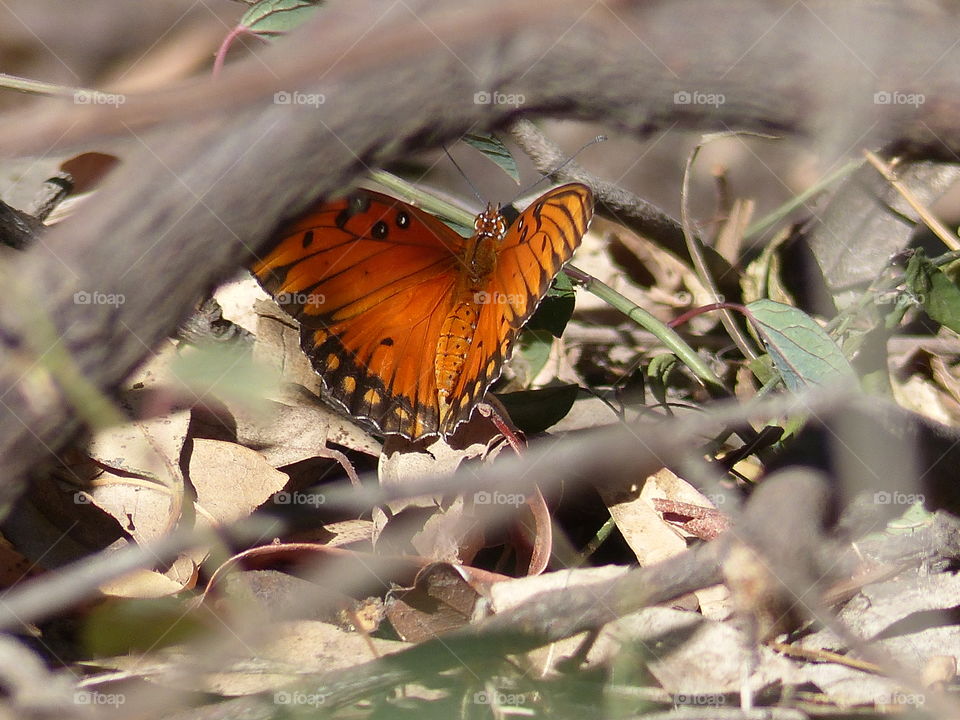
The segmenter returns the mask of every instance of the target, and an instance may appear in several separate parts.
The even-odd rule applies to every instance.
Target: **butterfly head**
[[[475,234],[478,239],[487,237],[499,240],[506,234],[507,228],[506,220],[501,213],[498,207],[490,202],[485,210],[476,217],[475,224]]]

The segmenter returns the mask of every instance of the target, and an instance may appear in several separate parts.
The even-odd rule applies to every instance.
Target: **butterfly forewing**
[[[269,255],[251,268],[260,282],[301,325],[302,344],[324,384],[327,397],[352,416],[372,422],[381,432],[399,434],[412,438],[437,432],[439,420],[433,364],[424,360],[432,344],[435,348],[440,325],[449,310],[459,270],[457,254],[464,240],[432,216],[379,193],[360,191],[344,201],[325,204],[281,233],[283,239]]]

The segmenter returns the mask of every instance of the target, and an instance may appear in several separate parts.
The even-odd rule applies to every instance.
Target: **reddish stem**
[[[268,42],[265,38],[261,38],[259,34],[242,25],[238,25],[232,28],[221,44],[216,55],[212,73],[212,77],[217,78],[222,70],[225,60],[226,55],[235,39],[243,35],[250,35],[261,39]]]
[[[678,317],[667,323],[668,327],[673,328],[679,327],[693,318],[705,313],[716,310],[725,309],[735,310],[740,312],[746,316],[750,315],[745,306],[735,303],[721,302],[723,303],[715,303],[691,309]]]

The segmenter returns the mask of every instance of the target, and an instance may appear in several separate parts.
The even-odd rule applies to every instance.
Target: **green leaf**
[[[514,369],[517,373],[519,381],[524,385],[530,384],[548,362],[554,339],[553,335],[548,331],[540,329],[527,329],[523,331],[518,341],[517,346],[520,357],[520,361],[513,364]]]
[[[244,14],[240,21],[239,25],[259,34],[281,34],[294,29],[307,20],[322,4],[322,0],[261,0],[251,6]]]
[[[545,330],[557,338],[561,336],[575,309],[575,292],[571,281],[562,271],[554,280],[550,288],[526,326],[530,330]]]
[[[100,604],[87,614],[81,633],[82,642],[87,652],[94,657],[107,657],[136,652],[140,653],[197,639],[209,633],[210,625],[204,623],[198,613],[188,611],[184,602],[173,597],[150,599],[115,599]]]
[[[441,221],[459,235],[467,238],[471,237],[475,231],[475,228],[471,226],[465,226],[454,220],[437,216]]]
[[[264,367],[254,364],[250,352],[242,349],[217,346],[203,346],[181,353],[171,364],[172,375],[200,398],[208,396],[238,403],[253,412],[264,409],[264,401],[275,389],[277,381]]]
[[[463,142],[476,149],[497,165],[519,185],[519,173],[516,162],[505,144],[496,136],[492,134],[486,134],[468,133],[462,137]]]
[[[766,354],[750,360],[746,364],[748,368],[763,386],[777,378],[777,373],[770,356]]]
[[[960,288],[927,258],[922,248],[918,248],[909,260],[905,274],[907,287],[922,304],[927,314],[935,321],[960,334]]]
[[[857,383],[857,378],[852,367],[840,349],[823,328],[807,315],[796,308],[763,298],[747,305],[748,315],[774,362],[787,387],[795,393],[811,386]]]
[[[529,390],[500,394],[496,397],[502,402],[516,426],[526,433],[531,434],[543,432],[568,414],[579,392],[579,386],[572,384],[555,386],[534,390]]]
[[[647,368],[647,375],[650,379],[650,386],[651,392],[655,398],[660,404],[665,405],[667,401],[667,396],[668,378],[672,371],[678,366],[680,361],[674,353],[661,353],[651,359]]]
[[[573,313],[575,306],[575,295],[572,284],[562,272],[557,278],[526,325],[517,343],[518,351],[522,359],[523,371],[519,373],[524,384],[530,383],[548,362],[554,339],[561,337],[566,326]]]

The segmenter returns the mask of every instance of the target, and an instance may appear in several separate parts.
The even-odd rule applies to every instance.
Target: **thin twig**
[[[693,230],[688,208],[689,196],[689,182],[693,164],[703,146],[714,139],[729,136],[730,132],[717,135],[711,135],[695,147],[688,157],[684,173],[681,194],[681,222],[688,252],[693,261],[698,276],[702,284],[714,297],[717,302],[723,302],[724,298],[719,291],[717,284],[707,265],[704,254],[704,246]],[[720,309],[721,320],[728,333],[745,358],[749,360],[755,359],[758,355],[752,343],[736,322],[731,312],[727,309]]]
[[[914,210],[928,227],[944,244],[947,248],[953,251],[960,251],[960,240],[957,235],[944,226],[942,222],[933,215],[896,176],[891,165],[886,163],[869,150],[864,150],[864,155],[869,163],[888,181]]]
[[[684,238],[683,228],[679,222],[651,203],[609,182],[590,173],[576,163],[569,160],[566,154],[537,129],[533,123],[527,120],[519,120],[511,126],[511,136],[530,157],[539,171],[548,174],[556,180],[581,182],[591,187],[597,199],[596,213],[626,227],[639,235],[650,239],[684,262],[692,262]],[[711,269],[720,274],[730,273],[730,267],[717,255],[710,258]]]

